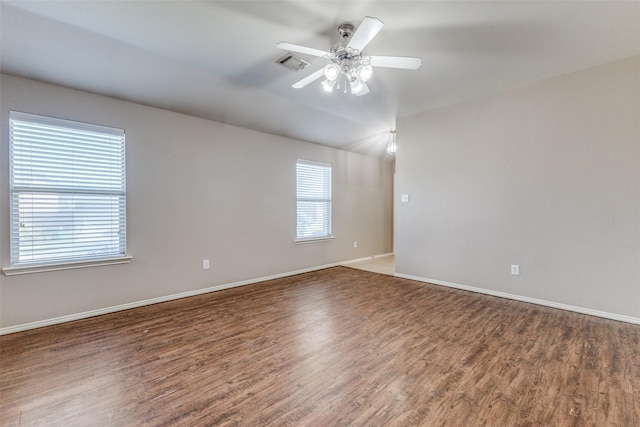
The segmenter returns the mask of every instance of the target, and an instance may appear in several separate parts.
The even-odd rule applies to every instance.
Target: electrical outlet
[[[519,265],[511,265],[511,274],[514,275],[520,275],[520,272]]]
[[[356,241],[354,241],[353,246],[355,248],[359,247],[358,246],[358,242]]]
[[[205,259],[204,261],[203,259],[203,270],[211,269],[210,268],[210,261],[209,259]]]

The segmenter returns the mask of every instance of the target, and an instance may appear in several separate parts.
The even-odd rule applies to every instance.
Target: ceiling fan
[[[378,18],[366,16],[354,33],[354,26],[348,22],[337,27],[342,41],[333,46],[329,52],[286,42],[276,43],[278,48],[290,51],[328,59],[331,63],[292,85],[293,88],[302,88],[324,76],[322,87],[328,92],[332,92],[336,85],[340,88],[341,83],[346,93],[348,85],[352,94],[359,96],[366,95],[369,91],[366,83],[372,76],[374,67],[381,67],[416,70],[421,66],[422,60],[418,57],[370,56],[362,55],[362,51],[384,26],[383,22]]]

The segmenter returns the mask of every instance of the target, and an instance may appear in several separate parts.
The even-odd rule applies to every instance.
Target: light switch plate
[[[404,203],[408,203],[409,201],[409,194],[402,194],[401,197],[401,202]]]

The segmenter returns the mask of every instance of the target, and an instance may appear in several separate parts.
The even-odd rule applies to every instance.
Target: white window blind
[[[124,256],[126,244],[125,221],[125,135],[124,130],[17,112],[10,112],[10,181],[11,203],[11,261],[13,266],[61,263],[75,261],[83,261]]]
[[[327,238],[331,236],[331,164],[298,160],[296,172],[297,192],[297,240],[307,240]]]

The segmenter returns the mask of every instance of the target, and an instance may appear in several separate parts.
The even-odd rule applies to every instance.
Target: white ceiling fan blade
[[[377,18],[366,16],[360,25],[351,37],[350,41],[348,43],[346,47],[362,51],[366,45],[370,42],[383,27],[384,25],[383,21]]]
[[[292,52],[300,53],[320,57],[325,57],[331,54],[329,52],[303,46],[286,42],[282,42],[275,44],[278,48]]]
[[[395,68],[416,70],[421,67],[422,62],[421,58],[417,57],[404,57],[382,56],[370,56],[370,65],[378,67]]]
[[[316,80],[324,76],[324,68],[321,68],[321,69],[313,73],[299,81],[293,84],[292,87],[298,89],[298,88],[302,88]]]

